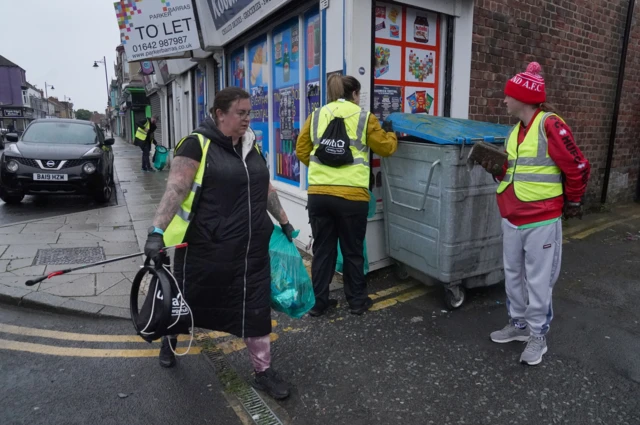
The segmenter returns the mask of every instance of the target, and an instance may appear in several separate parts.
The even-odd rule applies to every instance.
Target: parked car
[[[21,136],[11,132],[6,135],[7,141],[16,143],[8,144],[0,159],[0,199],[9,204],[20,203],[26,194],[86,194],[92,196],[99,202],[104,203],[110,200],[113,189],[114,158],[112,148],[115,139],[105,139],[103,132],[94,124],[86,121],[67,119],[41,119],[32,121]]]

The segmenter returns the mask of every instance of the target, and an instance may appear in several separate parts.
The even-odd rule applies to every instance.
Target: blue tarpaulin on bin
[[[463,119],[442,117],[419,114],[399,113],[391,113],[387,119],[393,123],[393,131],[422,139],[428,142],[445,145],[473,144],[477,141],[484,141],[488,143],[503,144],[512,126]]]

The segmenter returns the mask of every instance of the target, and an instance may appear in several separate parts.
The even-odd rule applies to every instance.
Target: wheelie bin
[[[382,159],[382,170],[385,189],[383,193],[385,228],[388,254],[397,264],[398,278],[413,277],[425,283],[440,283],[445,285],[445,304],[448,309],[459,308],[465,301],[465,288],[493,285],[503,280],[502,243],[501,221],[495,198],[497,183],[481,166],[471,167],[467,160],[472,145],[478,141],[503,145],[511,127],[469,120],[401,113],[393,113],[389,117],[395,132],[400,133],[398,149],[393,156]]]

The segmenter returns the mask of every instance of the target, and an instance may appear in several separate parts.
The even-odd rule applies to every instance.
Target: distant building
[[[24,130],[29,122],[39,117],[31,105],[29,94],[30,86],[26,80],[26,71],[16,64],[4,57],[0,55],[0,128],[7,128],[12,127],[16,130]]]

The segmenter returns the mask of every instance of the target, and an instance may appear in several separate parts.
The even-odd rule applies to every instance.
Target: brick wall
[[[470,118],[513,125],[516,121],[507,115],[502,102],[504,85],[509,78],[525,69],[528,62],[536,60],[541,64],[546,84],[547,98],[572,128],[577,143],[592,163],[592,175],[585,200],[592,205],[600,200],[613,112],[617,79],[627,11],[629,0],[504,0],[498,1],[476,0],[474,19],[473,52],[471,78]],[[608,202],[627,202],[634,198],[640,163],[640,39],[640,26],[635,22],[640,15],[640,2],[637,2],[628,53],[627,66],[608,195]]]

